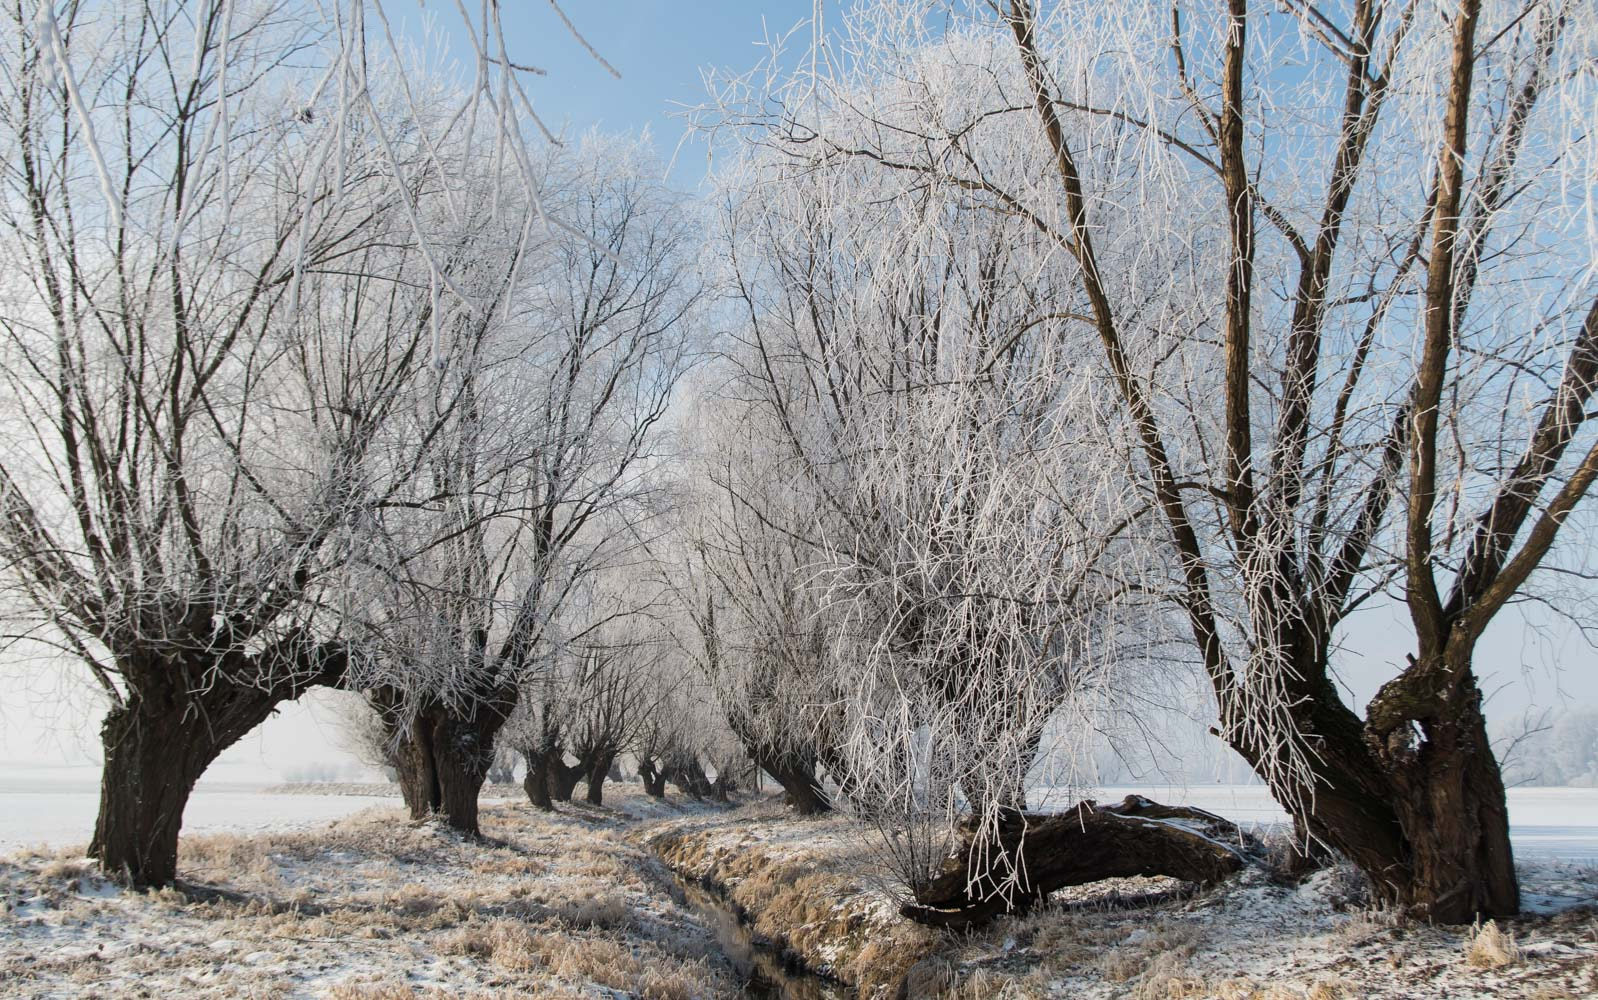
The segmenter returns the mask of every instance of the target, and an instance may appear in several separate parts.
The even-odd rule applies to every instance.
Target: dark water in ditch
[[[688,906],[703,917],[715,935],[722,952],[745,981],[745,995],[756,1000],[854,1000],[856,992],[848,987],[823,977],[793,967],[784,960],[779,950],[758,939],[722,898],[690,880],[673,875]]]

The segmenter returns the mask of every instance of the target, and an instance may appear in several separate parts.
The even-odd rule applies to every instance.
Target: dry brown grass
[[[58,857],[50,861],[39,869],[39,874],[48,879],[76,879],[93,870],[94,866],[92,862],[85,858],[62,858]]]
[[[1156,955],[1140,974],[1132,995],[1137,1000],[1186,1000],[1208,996],[1204,979],[1189,972],[1182,957],[1172,951]]]
[[[1113,982],[1124,982],[1137,977],[1145,977],[1162,969],[1177,967],[1194,954],[1201,939],[1200,931],[1190,925],[1157,920],[1148,928],[1139,927],[1118,945],[1103,954],[1098,961],[1098,966],[1106,978]]]
[[[943,1000],[1045,1000],[1051,995],[1046,978],[1036,973],[1020,978],[998,974],[980,968],[957,984],[934,994],[918,994],[908,991],[907,996],[934,995]]]
[[[412,987],[406,984],[391,980],[374,982],[352,982],[335,985],[327,993],[328,1000],[417,1000],[429,994],[419,993]]]
[[[326,1000],[523,1000],[531,994],[541,1000],[581,1000],[586,997],[585,993],[557,984],[542,985],[536,995],[513,989],[496,989],[455,992],[434,987],[419,990],[406,983],[391,979],[351,980],[334,986],[325,993]]]
[[[1490,920],[1485,924],[1478,924],[1473,926],[1466,939],[1464,947],[1466,964],[1473,969],[1492,970],[1503,969],[1520,963],[1523,957],[1513,934],[1502,930],[1494,920]]]
[[[225,889],[227,894],[198,901],[176,890],[95,898],[93,867],[75,852],[17,854],[0,865],[0,898],[17,902],[0,913],[0,991],[89,996],[280,997],[303,993],[352,1000],[592,996],[597,988],[660,1000],[737,996],[730,968],[710,958],[717,953],[711,933],[671,899],[655,862],[587,817],[536,815],[528,808],[489,805],[482,816],[490,842],[465,839],[432,824],[408,822],[392,809],[357,817],[315,831],[246,837],[228,834],[183,839],[182,878]],[[407,981],[386,971],[430,967],[428,984]],[[108,947],[104,957],[92,951],[97,941]]]
[[[439,952],[448,955],[460,955],[483,961],[510,972],[522,973],[536,970],[545,963],[536,947],[534,933],[522,921],[501,919],[483,923],[473,922],[443,936],[439,942]]]
[[[592,982],[613,989],[629,992],[650,1000],[687,1000],[710,995],[714,990],[709,969],[704,964],[674,959],[658,954],[642,957],[607,937],[571,936],[556,933],[537,935],[530,946],[552,972],[563,979]]]
[[[896,990],[911,968],[939,945],[935,932],[897,917],[881,897],[844,872],[837,860],[819,852],[797,848],[773,849],[752,840],[734,843],[717,837],[715,831],[675,830],[650,842],[672,867],[693,877],[705,877],[722,889],[731,903],[748,917],[756,933],[791,950],[812,968],[822,970],[856,987],[863,998]]]

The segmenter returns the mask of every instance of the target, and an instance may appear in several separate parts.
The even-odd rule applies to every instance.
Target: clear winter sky
[[[573,38],[552,6],[543,0],[508,0],[502,3],[501,21],[511,60],[547,70],[544,77],[522,76],[536,111],[556,133],[575,134],[596,126],[606,131],[650,132],[662,157],[670,158],[685,130],[684,121],[673,113],[706,100],[702,71],[713,68],[743,73],[762,59],[764,39],[779,37],[799,26],[793,45],[807,45],[813,0],[562,0],[561,7],[584,38],[621,74],[615,79]],[[472,56],[452,3],[431,0],[419,9],[389,0],[390,17],[413,39],[421,39],[424,16],[432,23],[431,37],[445,36],[466,73]],[[706,173],[705,146],[685,143],[670,175],[674,185],[690,190]],[[827,0],[822,22],[835,13],[840,0]]]
[[[502,20],[512,60],[542,66],[549,75],[527,80],[536,110],[554,127],[575,135],[595,125],[607,131],[650,131],[662,156],[670,156],[685,127],[671,112],[703,101],[702,69],[713,67],[742,72],[761,60],[760,40],[783,33],[811,16],[812,0],[567,0],[563,5],[581,32],[622,75],[615,80],[572,39],[551,7],[541,0],[504,0]],[[1598,703],[1598,653],[1581,640],[1574,628],[1533,610],[1529,619],[1511,607],[1485,638],[1476,657],[1493,718],[1517,716],[1528,708]],[[0,772],[10,763],[83,761],[97,758],[98,704],[77,666],[0,663]],[[326,698],[289,706],[223,758],[229,778],[274,780],[323,762],[346,763]],[[1353,703],[1362,706],[1410,650],[1399,607],[1387,605],[1360,615],[1348,630],[1337,663]],[[453,32],[454,4],[435,0],[424,6],[389,0],[387,7],[397,29],[420,41],[424,14],[432,14],[440,34],[453,45],[466,73],[466,43]],[[671,174],[672,184],[691,191],[705,174],[705,147],[685,145]],[[839,0],[827,0],[826,16],[836,16]]]

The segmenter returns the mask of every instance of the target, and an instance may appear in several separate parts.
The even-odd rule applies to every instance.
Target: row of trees
[[[78,6],[7,25],[3,246],[9,269],[0,370],[18,409],[0,464],[0,547],[26,633],[82,660],[111,700],[96,856],[142,885],[171,880],[182,801],[209,760],[283,701],[318,683],[365,692],[412,810],[476,831],[476,797],[503,738],[527,759],[529,796],[546,806],[585,778],[594,801],[618,756],[633,755],[646,785],[715,794],[747,756],[805,813],[846,805],[874,823],[912,889],[932,877],[958,828],[1011,843],[1043,761],[1087,762],[1097,739],[1144,736],[1146,711],[1208,693],[1216,730],[1293,814],[1301,840],[1350,857],[1384,900],[1446,922],[1519,909],[1502,782],[1482,711],[1475,645],[1506,605],[1582,566],[1570,526],[1598,474],[1598,259],[1592,6],[1571,0],[1373,0],[1214,7],[881,0],[814,34],[815,56],[728,81],[703,124],[738,141],[699,231],[632,145],[601,142],[536,156],[517,138],[531,111],[489,17],[472,35],[478,72],[465,97],[390,53],[392,73],[368,73],[366,3],[321,34],[294,6],[214,2],[114,14]],[[1388,599],[1407,610],[1410,656],[1363,709],[1344,703],[1335,680],[1339,643],[1364,605]],[[704,257],[717,261],[718,352],[678,404]],[[1026,871],[1000,848],[985,892],[1026,893]],[[303,54],[332,44],[324,74],[305,74]],[[662,450],[668,416],[693,453]]]
[[[654,181],[660,170],[638,144],[592,138],[571,149],[522,143],[508,64],[480,65],[476,86],[461,92],[389,39],[384,59],[367,55],[366,4],[328,12],[282,1],[13,6],[4,25],[0,247],[8,277],[0,310],[0,371],[7,414],[0,458],[0,548],[13,635],[82,661],[107,699],[101,803],[90,854],[137,886],[172,882],[182,809],[195,782],[214,758],[283,703],[320,684],[366,692],[390,728],[409,799],[475,832],[476,794],[524,683],[586,629],[577,598],[651,516],[657,425],[687,358],[688,314],[698,295],[684,208]]]
[[[619,629],[564,648],[543,670],[528,676],[515,696],[516,705],[500,729],[485,740],[494,754],[485,780],[503,784],[512,782],[518,769],[529,800],[540,809],[552,810],[557,802],[570,801],[581,783],[587,803],[603,805],[605,782],[622,778],[624,761],[634,769],[646,795],[664,797],[668,782],[692,798],[728,801],[730,794],[749,787],[753,777],[742,749],[703,690],[694,684],[655,626],[643,634],[618,634]],[[415,765],[405,756],[415,752],[404,731],[395,726],[388,707],[370,697],[352,704],[343,719],[351,749],[371,765],[383,768],[397,782],[415,819],[438,813],[457,826],[457,814],[415,793]]]

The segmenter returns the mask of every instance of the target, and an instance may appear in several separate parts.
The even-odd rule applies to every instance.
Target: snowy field
[[[1368,910],[1348,869],[1329,869],[1298,886],[1279,884],[1258,868],[1197,895],[1170,894],[1169,880],[1121,879],[1061,892],[1053,906],[967,934],[941,935],[901,919],[869,867],[871,849],[845,817],[796,818],[769,795],[732,810],[642,797],[635,781],[607,788],[605,808],[577,803],[543,814],[514,799],[484,806],[484,841],[465,840],[436,824],[407,822],[395,796],[374,809],[354,795],[284,795],[213,788],[197,792],[195,803],[258,800],[228,823],[234,829],[279,828],[249,835],[192,832],[183,839],[179,869],[223,891],[213,896],[125,892],[108,883],[71,846],[52,852],[18,850],[0,861],[0,997],[280,997],[286,1000],[514,1000],[632,996],[655,1000],[834,997],[838,991],[802,976],[756,992],[744,980],[756,963],[730,909],[685,896],[668,863],[692,886],[707,876],[748,913],[754,933],[779,938],[810,964],[863,986],[858,996],[893,996],[902,977],[908,996],[965,1000],[1167,1000],[1212,997],[1222,1000],[1558,1000],[1598,995],[1598,886],[1592,869],[1549,860],[1519,863],[1528,912],[1498,927],[1435,927]],[[1252,800],[1261,823],[1272,819],[1256,788],[1136,791],[1243,812]],[[1565,819],[1581,818],[1591,793],[1517,794]],[[305,799],[360,811],[329,823],[303,814]],[[29,800],[75,793],[32,789]]]
[[[92,832],[98,797],[98,770],[89,766],[0,765],[0,856],[20,848],[59,847],[86,843]],[[370,805],[394,805],[393,797],[341,794],[337,795],[265,793],[266,783],[236,780],[225,771],[200,783],[188,805],[183,824],[184,833],[262,833],[304,829],[349,816]],[[1508,792],[1514,846],[1517,858],[1558,860],[1582,864],[1598,864],[1598,788],[1515,788]],[[1287,817],[1261,785],[1112,786],[1102,789],[1097,798],[1108,803],[1136,793],[1169,804],[1191,805],[1217,813],[1245,827],[1283,824]],[[1035,803],[1045,809],[1069,804],[1068,796],[1034,795]]]
[[[1517,859],[1553,859],[1584,864],[1598,863],[1598,789],[1561,787],[1521,787],[1508,790],[1512,840]],[[1195,785],[1183,786],[1108,787],[1102,790],[1101,801],[1116,802],[1128,794],[1140,794],[1161,802],[1195,806],[1218,814],[1243,826],[1285,824],[1287,816],[1261,785]]]
[[[24,848],[56,848],[87,843],[91,836],[98,803],[98,768],[87,766],[0,765],[0,856]],[[346,817],[372,805],[393,805],[393,798],[355,795],[268,794],[265,783],[231,780],[225,772],[216,778],[201,780],[188,804],[183,821],[183,834],[234,832],[259,833],[303,829]]]

